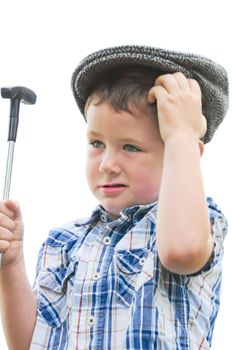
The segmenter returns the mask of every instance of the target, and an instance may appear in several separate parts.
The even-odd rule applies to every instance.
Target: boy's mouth
[[[111,187],[128,187],[126,185],[122,184],[106,184],[99,187],[106,187],[104,188]]]
[[[128,187],[127,185],[120,183],[111,183],[113,184],[108,184],[100,185],[99,187],[104,193],[109,194],[115,194],[119,193]]]

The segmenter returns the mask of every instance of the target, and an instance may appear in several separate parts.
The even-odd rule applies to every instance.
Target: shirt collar
[[[125,217],[131,219],[134,225],[136,224],[146,215],[153,221],[154,214],[155,214],[157,210],[157,206],[158,202],[154,202],[149,204],[143,205],[136,205],[122,210],[121,215],[121,217]]]
[[[157,201],[152,203],[144,205],[137,205],[123,209],[120,213],[120,215],[118,219],[121,219],[121,221],[132,221],[133,225],[137,224],[146,214],[148,214],[148,218],[153,222],[155,221],[155,217],[156,215],[158,202]],[[112,216],[100,205],[98,205],[93,211],[91,216],[89,219],[82,223],[82,225],[92,224],[100,220],[100,221],[105,222],[111,222],[115,220],[116,219],[112,219]]]

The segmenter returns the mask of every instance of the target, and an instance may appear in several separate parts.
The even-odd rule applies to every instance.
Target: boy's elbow
[[[197,246],[184,247],[179,244],[178,247],[171,247],[168,249],[164,249],[164,251],[158,252],[161,263],[167,270],[174,273],[186,275],[195,273],[201,270],[205,265],[209,259],[212,253],[213,249],[213,242],[211,238],[207,244]]]

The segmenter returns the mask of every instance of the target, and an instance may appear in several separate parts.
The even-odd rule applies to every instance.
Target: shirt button
[[[139,260],[139,264],[143,266],[146,260],[145,257],[143,257]]]
[[[104,240],[103,241],[105,245],[110,245],[111,243],[111,238],[109,237],[104,237]]]
[[[95,321],[94,316],[90,316],[89,320],[88,321],[89,326],[93,326],[95,323]]]
[[[107,216],[104,214],[103,213],[100,217],[100,218],[103,223],[107,222]]]
[[[100,278],[100,274],[101,273],[95,272],[92,278],[94,278],[92,279],[96,281]]]

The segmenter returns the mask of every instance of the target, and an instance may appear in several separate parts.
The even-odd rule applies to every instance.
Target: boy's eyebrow
[[[121,142],[126,143],[134,143],[134,144],[142,142],[138,139],[133,138],[129,137],[124,138],[120,139]]]
[[[91,130],[87,130],[86,134],[88,135],[86,136],[97,136],[95,137],[100,136],[101,136],[101,134],[95,131]]]
[[[141,143],[141,140],[140,140],[136,138],[128,137],[123,137],[125,138],[120,138],[119,140],[124,143],[132,143],[136,144],[137,143]],[[87,136],[99,137],[103,136],[101,134],[97,132],[92,130],[88,130],[87,132]]]

